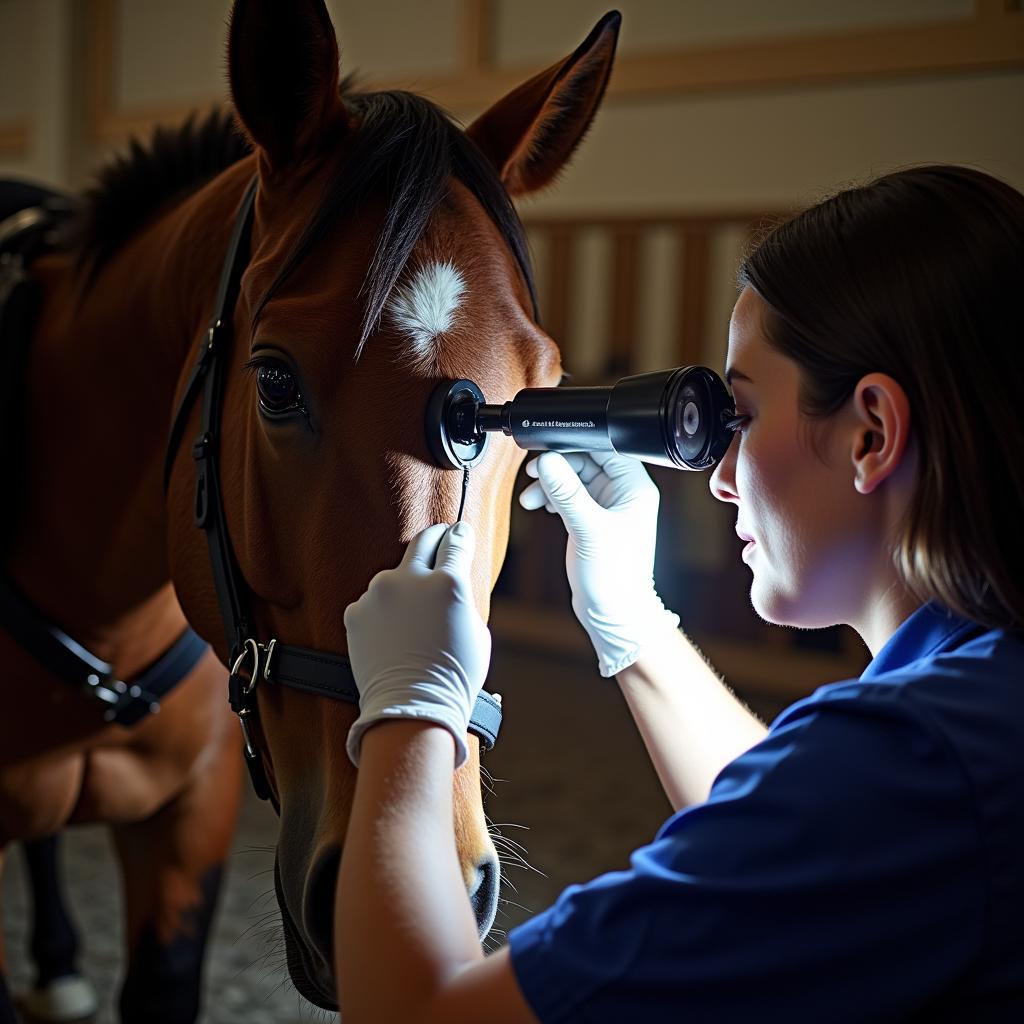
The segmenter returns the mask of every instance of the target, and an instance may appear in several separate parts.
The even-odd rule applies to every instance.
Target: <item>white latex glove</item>
[[[358,764],[361,739],[366,729],[379,721],[403,718],[435,721],[452,731],[456,746],[455,767],[461,765],[468,755],[467,730],[473,708],[489,667],[492,638],[473,601],[469,573],[476,541],[470,526],[462,521],[450,529],[444,524],[429,527],[412,539],[399,566],[376,574],[363,596],[347,608],[344,615],[351,665],[360,696],[360,714],[347,736],[347,751],[354,764]]]
[[[644,648],[678,626],[678,616],[666,610],[654,587],[653,574],[660,493],[639,461],[610,452],[560,454],[547,451],[527,464],[526,473],[537,480],[521,492],[520,503],[526,509],[546,508],[560,515],[568,531],[566,562],[574,612],[593,642],[601,675],[608,678],[635,662]]]

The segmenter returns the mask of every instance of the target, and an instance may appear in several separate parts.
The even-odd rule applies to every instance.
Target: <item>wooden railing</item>
[[[534,218],[526,223],[533,248],[543,254],[540,285],[544,328],[557,340],[571,336],[573,289],[580,249],[586,239],[605,238],[610,252],[604,279],[583,280],[584,302],[605,301],[608,307],[609,349],[602,376],[615,377],[646,368],[638,365],[639,336],[645,244],[655,238],[668,239],[677,257],[671,278],[677,286],[674,293],[662,297],[673,309],[675,328],[670,364],[686,365],[700,361],[710,338],[724,341],[724,335],[709,330],[709,306],[713,240],[738,233],[742,249],[778,217],[757,212],[733,211],[721,213],[625,215],[621,216],[577,214],[571,217]]]

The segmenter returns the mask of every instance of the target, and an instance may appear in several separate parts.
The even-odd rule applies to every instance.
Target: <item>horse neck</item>
[[[83,296],[78,297],[79,282],[67,257],[44,260],[35,268],[43,286],[42,311],[30,352],[27,384],[30,473],[26,484],[24,524],[9,569],[62,621],[94,636],[148,603],[177,606],[168,583],[162,467],[175,394],[208,319],[235,209],[254,168],[247,159],[147,225],[113,254]],[[59,594],[50,594],[59,579]]]

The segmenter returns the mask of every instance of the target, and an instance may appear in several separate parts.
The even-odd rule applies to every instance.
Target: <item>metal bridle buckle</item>
[[[244,697],[250,697],[255,690],[260,670],[260,647],[254,639],[250,638],[246,640],[243,648],[232,666],[231,675],[237,677],[247,657],[252,656],[252,664],[250,676],[247,683],[240,688]],[[251,758],[255,758],[257,754],[249,731],[247,717],[252,714],[253,708],[245,704],[236,711],[240,723],[247,754]]]
[[[268,682],[272,682],[270,673],[271,669],[271,665],[276,643],[276,638],[273,638],[265,649],[266,656],[263,671],[263,677]]]
[[[236,659],[231,670],[231,675],[237,675],[247,656],[251,654],[253,661],[252,669],[248,684],[243,688],[243,692],[247,695],[251,694],[255,688],[259,672],[260,654],[260,647],[254,639],[250,638],[245,641],[242,650]]]

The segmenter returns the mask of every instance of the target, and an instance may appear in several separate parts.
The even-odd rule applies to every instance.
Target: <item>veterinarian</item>
[[[489,666],[490,638],[469,591],[474,538],[467,524],[431,526],[412,541],[399,567],[379,574],[344,617],[362,705],[348,748],[361,767],[337,892],[335,958],[344,1022],[743,1022],[1024,1021],[1024,432],[1024,195],[983,173],[936,166],[899,172],[838,194],[775,229],[744,262],[729,335],[727,371],[742,424],[709,484],[736,517],[756,612],[768,622],[802,628],[849,624],[874,656],[860,678],[823,686],[765,727],[731,694],[662,605],[652,582],[658,493],[640,463],[619,457],[543,455],[529,464],[523,506],[555,510],[567,526],[572,607],[593,643],[600,672],[620,686],[676,812],[622,870],[570,888],[488,957],[481,951],[452,837],[452,770],[466,755],[466,723]]]

